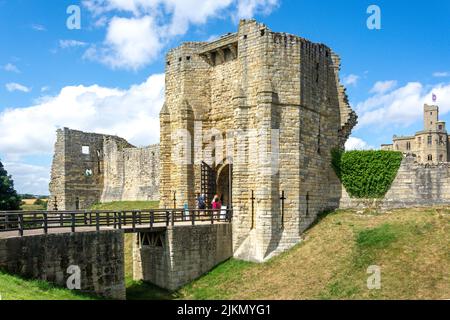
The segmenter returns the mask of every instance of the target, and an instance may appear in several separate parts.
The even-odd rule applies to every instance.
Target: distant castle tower
[[[436,105],[430,105],[424,104],[424,129],[418,132],[413,136],[401,136],[403,137],[394,136],[393,140],[393,144],[386,144],[381,146],[381,150],[389,150],[400,151],[404,153],[415,154],[419,163],[432,163],[447,162],[450,157],[448,145],[449,145],[449,137],[446,130],[446,123],[439,120],[439,107]]]

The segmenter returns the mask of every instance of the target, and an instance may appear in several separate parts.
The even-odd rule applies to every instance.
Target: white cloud
[[[379,127],[384,127],[394,125],[408,126],[422,118],[423,106],[426,103],[432,104],[432,93],[436,94],[437,98],[437,104],[439,105],[441,114],[447,114],[450,110],[450,83],[433,86],[425,86],[418,82],[411,82],[392,91],[381,94],[376,94],[370,97],[366,100],[357,104],[356,109],[359,116],[357,128],[372,126]]]
[[[84,47],[88,45],[86,42],[84,42],[76,40],[60,40],[59,43],[59,47],[63,49],[75,47]]]
[[[44,86],[42,87],[41,88],[41,92],[48,92],[46,91],[50,90],[50,86]]]
[[[450,72],[434,72],[433,75],[433,77],[448,77],[450,76]]]
[[[4,165],[9,175],[11,175],[14,182],[15,188],[20,194],[26,193],[42,195],[49,195],[48,185],[50,180],[50,169],[49,167],[33,165],[28,164],[19,162],[5,162]]]
[[[154,60],[162,49],[162,44],[158,34],[158,26],[156,26],[152,17],[146,16],[142,18],[122,18],[114,17],[110,22],[106,38],[102,47],[100,48],[93,46],[87,50],[84,56],[92,60],[97,60],[114,68],[123,68],[136,70],[144,66],[150,61]]]
[[[0,154],[18,163],[22,157],[33,155],[52,155],[56,133],[56,129],[60,127],[67,127],[87,131],[118,135],[137,145],[146,145],[159,142],[159,113],[164,100],[164,74],[157,74],[149,77],[144,83],[132,86],[127,90],[101,87],[97,85],[89,86],[71,86],[63,88],[57,96],[42,98],[38,104],[24,108],[8,109],[0,113]]]
[[[25,86],[18,83],[7,83],[5,86],[8,91],[10,92],[19,91],[27,93],[29,93],[31,90],[32,89]]]
[[[278,6],[279,2],[278,0],[266,0],[268,1],[260,0],[242,0],[238,2],[237,18],[252,18],[255,13],[259,13],[267,15],[271,12]]]
[[[348,86],[350,85],[355,86],[356,86],[358,81],[359,81],[360,77],[359,76],[354,74],[350,74],[350,75],[344,77],[343,79],[343,83]]]
[[[397,86],[397,81],[393,80],[390,80],[386,81],[380,81],[376,82],[372,89],[371,88],[370,93],[378,94],[382,94],[387,92],[388,91],[389,91]]]
[[[174,37],[186,34],[191,25],[202,25],[212,18],[232,17],[237,18],[249,18],[256,14],[268,14],[277,7],[279,0],[93,0],[84,0],[83,4],[96,18],[95,27],[107,26],[106,37],[102,44],[93,45],[86,52],[84,57],[93,60],[98,61],[111,67],[136,70],[143,67],[152,62],[158,57],[162,50]],[[114,16],[109,20],[108,15]]]
[[[348,151],[355,150],[371,150],[376,149],[363,140],[359,138],[354,137],[350,137],[347,141],[345,145],[345,149]]]
[[[4,66],[3,67],[4,70],[8,72],[20,73],[20,71],[17,66],[16,66],[13,64],[9,63]]]
[[[45,26],[38,24],[32,24],[32,26],[31,26],[33,30],[38,31],[45,31],[47,30]]]

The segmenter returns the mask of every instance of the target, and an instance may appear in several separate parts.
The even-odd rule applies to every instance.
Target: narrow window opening
[[[88,146],[82,146],[82,154],[85,155],[89,155],[90,153],[90,147]]]
[[[309,192],[307,192],[306,199],[306,216],[309,216],[309,201],[310,199]]]

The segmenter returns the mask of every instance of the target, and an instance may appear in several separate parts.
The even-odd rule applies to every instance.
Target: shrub
[[[34,205],[41,206],[42,206],[46,203],[41,199],[39,198],[34,201]]]
[[[332,164],[337,175],[340,179],[350,196],[356,198],[382,198],[390,188],[396,176],[403,157],[400,152],[386,151],[355,151],[343,152],[335,149],[332,153]]]
[[[0,161],[0,210],[19,210],[21,206],[22,200],[18,195],[14,188],[14,184],[12,179],[4,168],[2,163]]]

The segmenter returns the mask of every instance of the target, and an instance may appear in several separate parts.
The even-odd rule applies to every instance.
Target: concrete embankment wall
[[[114,230],[110,231],[67,233],[19,237],[0,239],[0,268],[10,273],[34,279],[41,279],[65,287],[68,279],[71,275],[68,271],[69,266],[78,266],[80,271],[81,292],[93,293],[107,298],[122,299],[126,298],[124,275],[124,246],[123,231]]]

